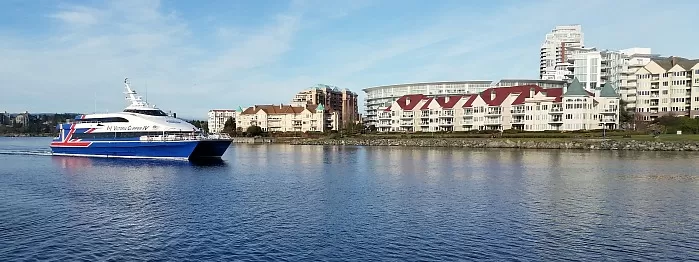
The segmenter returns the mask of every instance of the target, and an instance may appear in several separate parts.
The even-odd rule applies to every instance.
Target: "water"
[[[200,163],[55,157],[43,155],[50,138],[0,138],[0,256],[3,261],[26,260],[78,261],[128,260],[316,261],[450,261],[477,260],[506,261],[593,261],[610,260],[671,261],[699,259],[699,168],[698,153],[487,150],[369,147],[336,147],[269,145],[234,145],[221,162]]]

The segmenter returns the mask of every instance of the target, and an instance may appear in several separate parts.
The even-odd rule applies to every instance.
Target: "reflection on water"
[[[135,260],[154,257],[170,260],[235,260],[248,261],[271,260],[475,260],[479,259],[541,261],[561,260],[586,261],[613,260],[682,260],[697,258],[696,249],[699,243],[699,176],[695,153],[667,152],[494,150],[432,148],[248,145],[235,144],[220,161],[193,162],[17,155],[0,155],[0,252],[6,260],[36,259],[79,260]],[[24,147],[15,140],[13,147]]]

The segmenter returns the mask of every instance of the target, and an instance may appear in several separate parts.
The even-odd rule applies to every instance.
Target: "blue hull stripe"
[[[169,141],[165,142],[161,141],[145,142],[109,141],[93,141],[88,147],[63,147],[51,146],[52,152],[57,155],[95,156],[106,157],[147,158],[158,158],[187,159],[203,157],[221,157],[230,145],[232,141],[219,140],[205,141]]]

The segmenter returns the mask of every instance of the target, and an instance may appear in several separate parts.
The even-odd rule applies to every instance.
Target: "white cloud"
[[[89,26],[97,24],[100,19],[102,15],[100,11],[96,9],[92,8],[85,7],[79,6],[73,6],[67,10],[61,11],[49,16],[62,22],[72,26]]]

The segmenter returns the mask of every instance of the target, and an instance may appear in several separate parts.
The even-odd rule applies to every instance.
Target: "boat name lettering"
[[[149,126],[107,126],[107,131],[145,131],[149,129]]]

